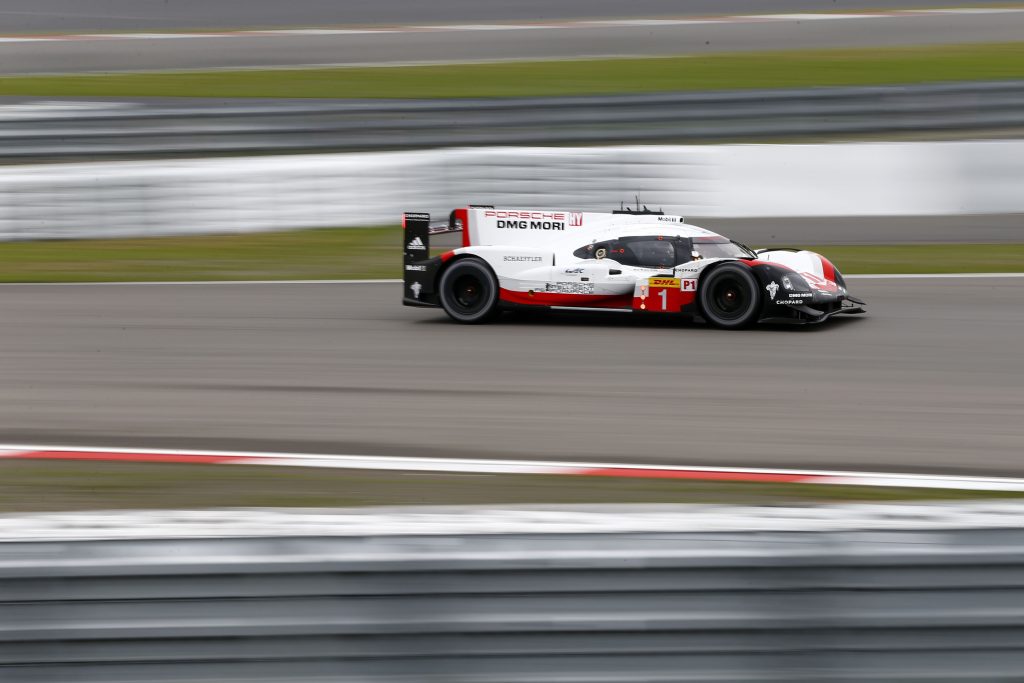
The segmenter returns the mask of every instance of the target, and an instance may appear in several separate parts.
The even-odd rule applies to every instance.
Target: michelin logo
[[[420,237],[417,236],[407,244],[407,249],[411,251],[414,250],[426,250],[426,247]]]
[[[779,288],[778,282],[773,281],[768,284],[765,288],[768,292],[773,301]]]
[[[418,300],[420,296],[420,293],[423,287],[421,283],[417,282],[413,282],[410,286],[410,290],[412,291],[414,298]]]

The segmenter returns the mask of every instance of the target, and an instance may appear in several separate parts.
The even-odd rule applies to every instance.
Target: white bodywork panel
[[[767,251],[759,254],[759,260],[784,265],[802,274],[808,274],[824,278],[823,265],[820,256],[814,252],[804,251],[795,252],[791,251]]]
[[[600,258],[581,258],[573,253],[591,244],[637,236],[726,239],[717,233],[686,223],[682,217],[645,214],[579,212],[563,210],[469,208],[466,227],[469,246],[454,250],[455,255],[472,254],[485,260],[498,276],[500,287],[511,292],[609,296],[631,295],[638,298],[646,297],[649,278],[660,277],[678,278],[680,291],[695,293],[700,274],[711,265],[737,258],[703,258],[661,268],[620,264],[610,255]],[[836,284],[827,279],[821,256],[809,251],[765,251],[757,256],[757,260],[779,264],[805,276],[815,289],[836,291]]]
[[[679,216],[619,214],[555,210],[470,208],[468,212],[468,241],[473,246],[456,249],[455,254],[472,253],[486,260],[498,275],[502,288],[517,291],[542,290],[554,284],[553,292],[589,294],[622,294],[632,292],[637,280],[660,274],[670,274],[673,268],[646,268],[619,264],[612,259],[582,259],[573,255],[574,251],[589,244],[615,238],[648,235],[687,237],[721,237],[716,233],[688,224]]]
[[[567,294],[607,295],[640,294],[642,283],[654,276],[682,277],[681,287],[685,290],[695,289],[700,270],[722,259],[707,259],[684,264],[687,272],[680,272],[681,268],[652,268],[619,264],[613,257],[581,259],[572,253],[589,244],[624,237],[654,235],[677,237],[708,237],[725,239],[716,233],[686,223],[682,217],[644,214],[619,214],[550,210],[470,208],[468,214],[468,240],[472,246],[455,250],[455,254],[473,254],[485,260],[494,270],[503,289],[519,292],[539,291]]]
[[[550,249],[559,262],[581,246],[605,239],[635,235],[670,235],[684,237],[720,237],[716,233],[688,224],[679,216],[669,216],[519,209],[499,209],[471,208],[468,212],[468,243],[475,246],[487,246],[518,247]]]
[[[493,268],[502,288],[513,291],[527,292],[533,290],[558,292],[568,294],[593,294],[612,295],[632,292],[638,278],[655,274],[658,270],[625,266],[609,260],[579,259],[570,255],[571,263],[564,258],[562,265],[554,265],[555,253],[550,251],[492,246],[468,247],[455,250],[456,254],[469,253],[480,257]]]

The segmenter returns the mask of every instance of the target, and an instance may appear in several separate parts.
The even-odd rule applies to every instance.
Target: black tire
[[[716,268],[703,279],[700,286],[699,299],[701,314],[711,325],[723,329],[740,329],[754,324],[759,317],[762,301],[757,280],[748,267],[737,264],[728,263]]]
[[[449,316],[457,322],[465,324],[476,324],[491,321],[498,315],[499,285],[494,273],[486,263],[476,258],[464,258],[455,262],[442,273],[439,286],[439,296],[442,307]]]

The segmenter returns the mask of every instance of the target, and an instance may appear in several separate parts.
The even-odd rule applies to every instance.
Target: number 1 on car
[[[643,306],[640,308],[655,312],[678,313],[684,304],[692,301],[696,288],[696,281],[670,277],[654,277],[648,279],[646,289],[655,305],[649,307]]]

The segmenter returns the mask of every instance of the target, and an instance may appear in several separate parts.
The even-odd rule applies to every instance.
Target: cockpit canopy
[[[595,242],[581,247],[574,252],[574,256],[581,259],[610,259],[622,265],[655,268],[669,268],[692,261],[696,258],[752,258],[756,256],[745,247],[721,237],[697,237],[691,238],[652,235],[650,236],[633,236]]]

